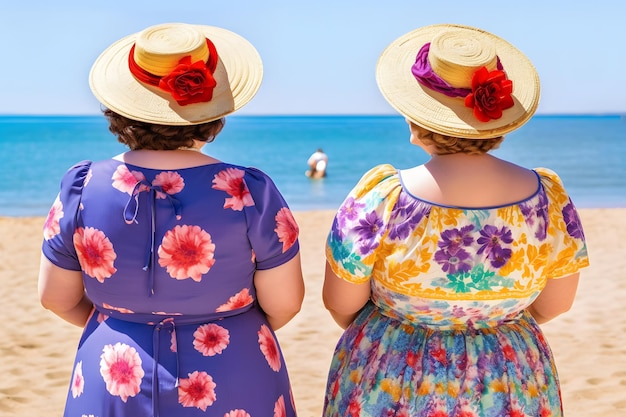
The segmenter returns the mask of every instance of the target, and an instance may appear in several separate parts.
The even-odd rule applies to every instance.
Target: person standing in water
[[[324,152],[322,148],[318,148],[309,158],[307,163],[310,169],[306,171],[306,175],[311,178],[321,178],[326,177],[326,171],[328,163],[328,156]]]

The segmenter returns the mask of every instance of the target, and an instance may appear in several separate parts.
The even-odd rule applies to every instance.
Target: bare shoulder
[[[527,196],[536,192],[539,186],[539,178],[536,172],[530,169],[505,161],[500,160],[500,166],[495,169],[492,180],[495,186],[499,186],[500,188],[509,189],[511,193],[522,197]]]
[[[539,182],[537,174],[532,170],[503,160],[491,157],[484,158],[456,158],[455,163],[435,164],[426,164],[408,170],[400,171],[404,190],[416,197],[436,204],[460,207],[482,207],[501,206],[518,202],[533,196],[539,188]]]

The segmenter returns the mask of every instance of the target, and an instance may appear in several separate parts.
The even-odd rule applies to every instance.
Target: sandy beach
[[[571,311],[542,327],[555,354],[562,387],[566,417],[618,417],[626,415],[626,273],[626,208],[620,209],[584,209],[580,211],[588,242],[591,266],[583,271],[577,299]],[[0,298],[4,336],[0,340],[0,417],[43,416],[61,416],[76,346],[82,330],[66,323],[41,307],[37,297],[37,275],[43,218],[0,218],[0,273],[1,277]],[[341,332],[321,304],[321,291],[324,266],[323,244],[334,213],[330,211],[295,212],[300,227],[303,265],[307,292],[302,311],[293,321],[277,332],[290,371],[295,399],[300,417],[318,417],[321,413],[326,374],[335,343]]]

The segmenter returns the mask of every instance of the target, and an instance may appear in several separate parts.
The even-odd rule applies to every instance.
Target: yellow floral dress
[[[338,210],[327,240],[326,256],[334,272],[341,278],[354,283],[371,282],[371,300],[339,339],[330,368],[324,411],[324,416],[460,416],[464,417],[515,416],[562,416],[559,382],[552,354],[537,324],[526,310],[549,280],[567,276],[588,265],[585,237],[576,209],[556,173],[544,168],[535,169],[538,185],[536,193],[522,201],[499,207],[473,208],[446,207],[418,199],[404,190],[398,171],[392,165],[381,165],[366,173]]]

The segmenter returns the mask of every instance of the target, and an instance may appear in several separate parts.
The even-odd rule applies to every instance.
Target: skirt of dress
[[[323,413],[325,417],[347,416],[372,417],[392,416],[447,417],[548,417],[562,417],[560,389],[552,353],[534,319],[526,312],[516,321],[489,328],[457,330],[443,330],[408,324],[381,314],[379,308],[369,303],[344,333],[337,344],[329,372]]]
[[[176,324],[175,319],[167,319],[158,324],[138,323],[95,314],[89,320],[79,344],[65,410],[64,417],[171,417],[204,416],[235,417],[296,417],[287,370],[278,343],[264,316],[256,307],[242,314],[205,323]]]

